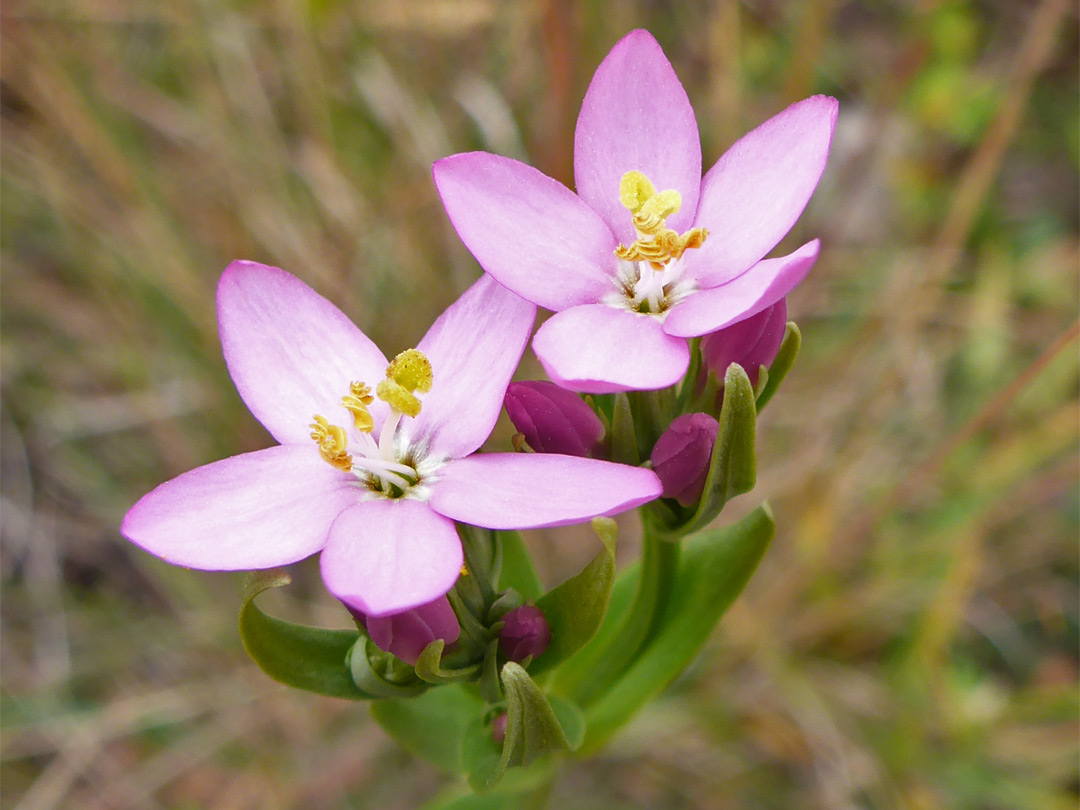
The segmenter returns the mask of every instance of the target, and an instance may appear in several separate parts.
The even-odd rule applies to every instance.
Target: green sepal
[[[378,698],[396,698],[416,696],[425,691],[429,685],[417,678],[411,667],[390,654],[380,650],[367,636],[361,636],[348,653],[347,661],[353,682],[364,692]]]
[[[795,322],[790,321],[786,324],[784,337],[781,343],[777,354],[768,372],[767,381],[757,397],[756,407],[758,414],[774,395],[792,367],[801,348],[801,333]]]
[[[267,675],[281,683],[318,694],[355,700],[366,700],[377,696],[359,688],[350,676],[347,658],[350,650],[361,635],[357,630],[332,630],[290,623],[263,613],[255,603],[255,597],[267,589],[288,585],[292,579],[287,573],[279,571],[260,571],[248,578],[238,619],[240,636],[246,652]]]
[[[745,587],[772,539],[775,527],[769,505],[763,504],[736,524],[703,532],[684,541],[679,567],[669,600],[650,643],[638,656],[622,677],[585,709],[586,737],[582,753],[595,751],[640,708],[655,697],[686,668],[703,647],[720,618]],[[593,643],[602,645],[610,641],[618,627],[619,615],[629,604],[640,575],[640,567],[635,564],[619,577],[612,596],[612,617],[605,621]],[[571,659],[559,672],[552,689],[563,695],[561,675],[572,674],[576,659]]]
[[[490,715],[483,717],[480,724],[475,723],[467,730],[463,754],[465,766],[469,773],[469,785],[478,791],[487,791],[500,781],[509,766],[528,766],[546,753],[576,750],[584,738],[584,723],[579,709],[567,700],[558,700],[557,707],[551,703],[526,671],[515,662],[506,662],[500,675],[506,702],[507,727],[501,747],[491,738]]]
[[[548,647],[531,665],[531,671],[535,675],[553,668],[568,658],[591,639],[600,625],[606,612],[615,575],[615,553],[618,528],[611,518],[595,518],[592,522],[593,528],[602,541],[604,548],[581,572],[560,584],[537,600],[536,605],[543,613],[551,632],[551,640]]]
[[[636,467],[640,462],[640,458],[635,431],[634,421],[628,397],[625,391],[614,395],[612,421],[609,435],[611,461]]]
[[[466,729],[475,718],[484,712],[486,705],[480,698],[461,685],[450,685],[431,690],[415,698],[377,701],[371,705],[371,716],[385,731],[409,751],[431,762],[447,773],[464,774],[463,745]]]
[[[508,531],[500,530],[495,532],[497,545],[500,550],[500,560],[501,564],[497,580],[499,591],[514,589],[527,601],[536,600],[543,592],[543,588],[534,568],[529,552],[518,531]]]
[[[414,668],[417,676],[426,683],[435,684],[456,683],[475,680],[480,670],[480,663],[476,663],[460,668],[443,668],[443,652],[445,645],[445,639],[435,639],[425,647],[418,658]]]
[[[697,509],[689,519],[672,527],[665,526],[663,531],[674,537],[690,534],[704,528],[717,517],[730,499],[751,490],[756,482],[756,456],[755,451],[756,417],[755,394],[747,374],[740,365],[733,363],[726,370],[723,402],[718,420],[719,427],[702,496]]]

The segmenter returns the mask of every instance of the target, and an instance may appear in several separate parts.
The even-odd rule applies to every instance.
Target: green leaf
[[[557,586],[537,600],[536,605],[542,610],[551,630],[551,641],[547,649],[529,666],[534,675],[548,670],[556,666],[586,644],[599,627],[606,612],[615,573],[615,551],[617,532],[616,524],[610,518],[595,518],[592,523],[605,548],[578,574]]]
[[[491,737],[490,726],[486,721],[478,726],[475,721],[466,732],[464,755],[465,765],[469,772],[469,784],[477,791],[487,791],[499,782],[508,767],[529,765],[545,754],[557,751],[570,751],[575,747],[565,732],[557,712],[539,687],[522,667],[514,662],[508,662],[502,667],[501,678],[507,705],[507,719],[506,734],[500,749]],[[582,737],[583,724],[578,710],[570,703],[561,700],[560,706],[574,737]]]
[[[422,680],[431,684],[442,684],[463,682],[475,679],[481,665],[477,663],[458,669],[453,668],[447,669],[443,668],[443,652],[446,642],[442,639],[435,639],[422,651],[415,665],[416,675]]]
[[[501,568],[498,579],[498,587],[501,592],[512,588],[528,601],[536,600],[543,592],[543,588],[534,568],[529,552],[518,531],[496,531],[497,542],[501,549]]]
[[[404,747],[416,755],[429,761],[450,774],[464,773],[463,746],[465,730],[474,719],[482,715],[486,704],[470,691],[458,684],[431,690],[415,698],[377,701],[371,705],[372,718]]]
[[[702,648],[719,619],[743,589],[760,561],[773,536],[775,527],[768,505],[764,504],[740,522],[731,526],[708,530],[685,540],[675,585],[653,640],[622,677],[593,704],[585,709],[586,738],[581,751],[588,752],[596,750],[643,705],[655,697],[685,669]],[[618,600],[628,601],[640,572],[636,567],[620,578]],[[553,689],[561,695],[561,681],[556,680]]]
[[[246,586],[238,623],[243,645],[247,653],[268,676],[284,684],[319,694],[355,700],[365,700],[373,696],[359,689],[352,679],[345,659],[360,635],[357,630],[332,630],[291,623],[266,615],[255,604],[255,597],[267,589],[287,585],[292,581],[287,573],[270,571],[253,573]]]
[[[520,796],[499,793],[477,794],[471,792],[463,793],[460,788],[452,788],[445,797],[438,797],[423,805],[421,810],[518,810],[520,806]]]
[[[392,655],[381,650],[367,637],[361,637],[350,651],[348,657],[349,671],[354,683],[364,692],[378,698],[399,698],[416,696],[425,691],[429,686],[417,677],[412,667]]]
[[[758,414],[774,395],[793,365],[801,347],[801,333],[797,325],[790,320],[786,325],[785,334],[777,354],[769,370],[766,384],[758,396],[756,405]]]
[[[719,430],[713,451],[703,493],[697,510],[691,518],[675,530],[676,535],[689,534],[704,528],[716,517],[731,498],[751,490],[756,482],[756,456],[755,451],[756,417],[755,395],[747,374],[740,365],[732,363],[726,371],[723,401],[719,418]]]

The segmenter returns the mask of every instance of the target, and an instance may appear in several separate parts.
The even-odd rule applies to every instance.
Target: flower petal
[[[701,183],[701,149],[696,119],[687,95],[657,41],[645,30],[635,30],[619,41],[599,66],[583,100],[575,135],[575,179],[578,195],[596,210],[623,244],[630,244],[636,237],[629,213],[619,200],[620,179],[628,170],[642,171],[659,190],[676,189],[682,196],[681,210],[667,219],[668,226],[681,232],[692,225]]]
[[[472,453],[486,440],[498,419],[506,389],[523,353],[535,321],[536,308],[485,274],[436,320],[417,348],[426,354],[432,364],[434,379],[431,391],[421,396],[422,410],[416,420],[404,420],[400,431],[411,442],[427,441],[430,452],[455,458]]]
[[[120,532],[135,544],[173,564],[207,570],[243,570],[270,568],[298,561],[318,551],[325,544],[332,522],[343,509],[357,501],[355,479],[322,461],[313,444],[306,446],[280,446],[228,458],[192,470],[157,487],[137,502],[125,516]]]
[[[815,96],[792,105],[740,139],[717,162],[704,178],[695,225],[707,228],[710,233],[701,249],[687,252],[686,273],[707,288],[723,284],[747,270],[773,249],[798,219],[816,187],[825,168],[837,116],[838,102],[832,97]]]
[[[569,189],[530,166],[511,159],[481,152],[454,155],[436,162],[433,167],[434,181],[454,228],[482,267],[502,284],[532,302],[555,311],[579,304],[594,302],[612,289],[616,261],[614,254],[616,239],[598,215]]]
[[[763,260],[741,275],[721,286],[697,292],[675,306],[670,312],[664,323],[664,330],[673,336],[689,337],[707,334],[750,317],[775,304],[801,282],[818,257],[820,242],[816,238],[787,256]]]
[[[550,378],[564,388],[587,393],[608,393],[626,390],[649,390],[667,387],[681,379],[689,364],[689,351],[685,341],[666,334],[659,321],[653,317],[603,305],[574,307],[557,314],[542,325],[533,339],[533,349]]]
[[[369,616],[382,616],[420,607],[445,594],[456,582],[463,560],[462,547],[453,522],[419,501],[404,498],[399,500],[378,499],[357,504],[342,512],[331,527],[329,540],[319,560],[322,577],[328,590],[348,606]]]
[[[438,512],[456,520],[488,528],[505,529],[556,526],[585,521],[597,516],[618,514],[659,497],[663,486],[651,470],[597,460],[551,454],[496,453],[476,455],[453,462],[442,469],[440,478],[432,487],[431,507]]]
[[[355,379],[373,385],[384,376],[387,361],[381,352],[339,309],[294,276],[278,268],[245,261],[235,261],[223,272],[217,291],[218,322],[224,357],[237,390],[253,414],[278,442],[311,444],[308,427],[314,414],[323,414],[335,424],[352,424],[347,411],[340,406],[341,398],[349,392],[349,383]],[[386,405],[377,401],[370,407],[377,427],[386,415]]]

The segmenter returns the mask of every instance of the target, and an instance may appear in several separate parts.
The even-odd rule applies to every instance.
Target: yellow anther
[[[398,354],[388,366],[386,372],[386,377],[399,385],[409,392],[418,391],[423,394],[430,390],[433,380],[433,374],[431,364],[427,357],[417,349],[408,349]]]
[[[342,398],[342,405],[353,414],[355,428],[362,432],[368,433],[372,432],[374,426],[373,421],[367,406],[371,404],[374,399],[368,386],[359,382],[351,382],[350,387],[350,394]]]
[[[649,198],[632,217],[636,229],[641,233],[647,235],[654,235],[664,228],[666,218],[678,212],[681,207],[681,195],[672,188],[658,193]]]
[[[415,417],[421,412],[421,404],[418,398],[403,386],[391,378],[380,382],[376,389],[376,393],[379,398],[389,404],[392,409],[410,417]]]
[[[680,258],[687,249],[698,248],[703,244],[708,234],[705,228],[694,228],[681,235],[671,229],[663,229],[650,239],[638,239],[628,246],[619,245],[615,251],[617,258],[629,261],[648,261],[655,267],[660,267],[671,260]]]
[[[352,457],[346,452],[348,443],[347,435],[344,428],[330,424],[326,418],[315,414],[314,421],[310,426],[312,431],[310,437],[318,443],[320,456],[328,463],[335,467],[344,471],[352,470]]]
[[[656,194],[656,189],[650,180],[641,172],[636,170],[625,173],[620,180],[620,200],[623,206],[633,213],[637,212],[648,200]]]
[[[416,349],[408,349],[398,354],[388,366],[386,370],[386,379],[377,384],[376,391],[378,398],[386,402],[396,411],[407,416],[415,417],[421,412],[421,404],[414,392],[425,393],[431,390],[433,379],[433,373],[430,361],[423,353]]]

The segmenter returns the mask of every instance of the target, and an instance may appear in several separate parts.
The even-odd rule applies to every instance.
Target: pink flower
[[[659,496],[660,482],[650,470],[557,455],[498,453],[474,455],[498,419],[506,387],[525,347],[535,318],[535,308],[485,276],[441,315],[415,349],[400,354],[392,362],[332,304],[286,271],[249,262],[234,262],[221,277],[217,296],[219,327],[226,364],[243,400],[280,446],[231,457],[187,472],[149,492],[127,513],[121,530],[129,540],[171,563],[208,570],[246,570],[283,566],[321,551],[321,572],[327,588],[347,605],[369,617],[394,614],[426,604],[447,593],[459,576],[463,555],[454,521],[501,529],[562,525],[627,510]]]
[[[775,304],[751,317],[718,331],[706,335],[701,341],[701,350],[706,365],[722,384],[728,366],[732,363],[738,363],[746,372],[752,385],[757,385],[760,367],[769,367],[775,359],[784,337],[787,319],[786,299],[782,299]]]
[[[785,257],[765,259],[799,217],[824,171],[837,113],[837,100],[819,95],[796,103],[737,141],[702,179],[700,144],[695,117],[681,83],[650,33],[638,29],[618,42],[597,70],[583,102],[574,139],[577,194],[523,163],[482,152],[455,155],[434,163],[434,181],[456,231],[485,270],[520,296],[557,313],[538,330],[532,346],[550,378],[567,389],[595,393],[668,387],[682,378],[690,362],[687,338],[707,334],[750,317],[779,301],[802,280],[816,259],[820,245],[815,239]]]

